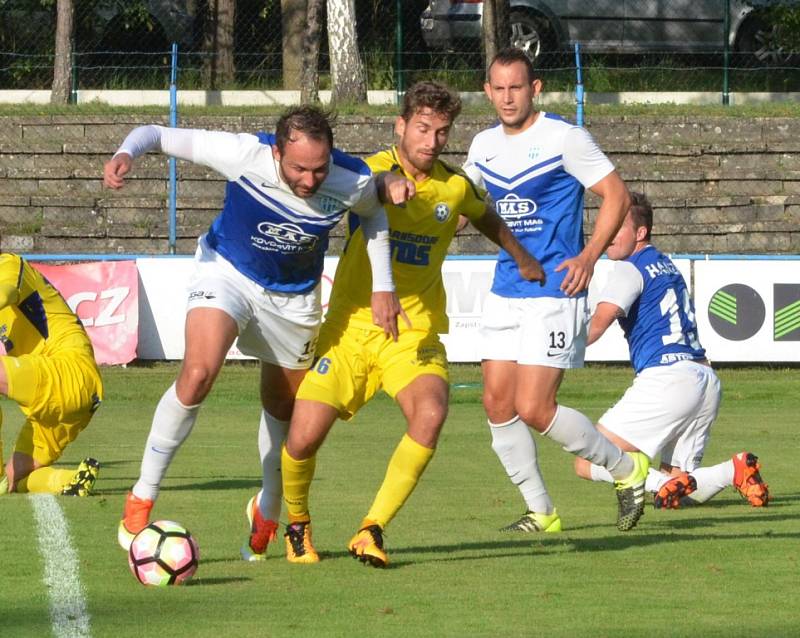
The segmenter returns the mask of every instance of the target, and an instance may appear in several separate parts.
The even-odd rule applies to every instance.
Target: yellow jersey
[[[49,354],[66,349],[79,350],[93,358],[93,351],[90,340],[77,316],[73,313],[61,295],[42,275],[19,256],[3,252],[0,256],[0,285],[6,289],[15,288],[19,294],[18,301],[0,308],[0,342],[9,356],[18,356],[26,354]]]
[[[459,214],[476,221],[487,210],[482,194],[464,173],[437,159],[428,178],[416,183],[416,195],[402,207],[385,204],[390,231],[392,271],[398,297],[414,329],[446,333],[448,329],[445,292],[441,272],[441,267],[457,227]],[[337,267],[326,320],[337,325],[379,330],[372,322],[371,305],[371,271],[363,234],[358,217],[351,212],[348,216],[347,244]],[[365,161],[374,173],[385,171],[398,172],[413,180],[403,169],[399,161],[396,147],[369,156]],[[408,329],[405,322],[398,320],[400,330]]]

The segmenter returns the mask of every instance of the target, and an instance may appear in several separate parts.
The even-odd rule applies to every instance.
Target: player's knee
[[[292,458],[298,461],[308,459],[315,455],[321,445],[322,440],[317,440],[317,438],[306,433],[298,434],[294,434],[290,431],[289,435],[286,442],[286,451]]]
[[[181,403],[187,406],[197,405],[203,401],[210,391],[213,385],[216,375],[204,365],[185,365],[181,370],[179,378],[176,385],[176,394]]]
[[[517,406],[517,413],[522,421],[539,432],[545,431],[550,424],[555,414],[555,406],[551,406],[540,402],[529,402]]]
[[[506,396],[502,393],[494,391],[485,387],[483,395],[483,403],[485,411],[490,421],[494,423],[500,423],[508,421],[517,415],[513,402],[513,398]]]
[[[408,431],[412,439],[425,446],[430,448],[435,447],[440,433],[448,413],[446,404],[432,403],[421,407],[415,411],[415,413],[409,421]]]
[[[276,396],[262,392],[262,407],[267,413],[276,419],[282,421],[288,421],[291,419],[295,401],[295,396]]]

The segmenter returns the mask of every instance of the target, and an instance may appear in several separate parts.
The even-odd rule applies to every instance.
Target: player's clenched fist
[[[405,202],[413,198],[416,193],[416,187],[414,182],[402,176],[389,172],[383,172],[378,175],[376,179],[376,184],[380,201],[398,206],[403,206]]]
[[[124,176],[130,172],[132,165],[132,157],[126,153],[120,153],[104,164],[104,185],[109,188],[118,189],[122,187],[124,183]]]

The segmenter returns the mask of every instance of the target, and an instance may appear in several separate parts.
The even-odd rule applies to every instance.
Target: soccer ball
[[[149,524],[134,537],[129,550],[128,561],[132,574],[145,586],[156,586],[179,585],[189,581],[197,570],[199,558],[199,551],[197,543],[190,533],[181,525],[172,521],[160,520]]]

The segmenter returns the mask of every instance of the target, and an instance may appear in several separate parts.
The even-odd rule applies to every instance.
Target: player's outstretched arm
[[[588,331],[587,345],[590,345],[599,339],[617,318],[624,315],[620,307],[609,302],[599,302],[591,319]]]
[[[135,128],[130,132],[112,158],[104,166],[104,186],[114,189],[120,189],[124,184],[124,178],[132,168],[134,159],[152,150],[160,150],[180,159],[193,159],[193,129],[172,129],[156,125],[146,125]]]
[[[506,251],[515,260],[521,276],[528,281],[538,281],[543,285],[545,281],[545,273],[539,261],[528,252],[519,242],[502,219],[491,206],[487,206],[483,215],[472,222],[475,228],[494,243]]]
[[[406,202],[414,197],[416,193],[416,188],[414,182],[402,176],[391,172],[385,171],[375,175],[375,180],[378,196],[381,203],[387,203],[402,207]]]
[[[575,257],[566,260],[556,267],[556,272],[568,270],[560,287],[569,297],[587,289],[593,273],[595,264],[618,231],[631,205],[630,195],[618,172],[612,171],[589,189],[602,199],[592,235],[581,253]]]

